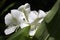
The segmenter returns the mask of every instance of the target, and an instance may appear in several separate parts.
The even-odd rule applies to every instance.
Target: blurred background
[[[10,12],[10,10],[15,9],[16,9],[20,6],[26,3],[29,3],[31,7],[31,10],[35,10],[38,11],[40,9],[46,12],[50,10],[56,2],[58,0],[0,0],[0,6],[1,4],[0,9],[0,36],[5,36],[4,31],[4,30],[6,27],[5,23],[4,22],[4,18],[6,14]],[[46,25],[50,27],[47,27],[48,31],[51,35],[52,36],[56,38],[56,40],[59,40],[60,38],[60,30],[59,32],[60,28],[60,20],[59,22],[60,18],[59,16],[58,15],[60,14],[56,14],[53,20],[51,22],[53,23],[48,23],[50,24]],[[56,17],[59,17],[59,18],[56,19]],[[9,8],[9,6],[10,6],[10,7]]]

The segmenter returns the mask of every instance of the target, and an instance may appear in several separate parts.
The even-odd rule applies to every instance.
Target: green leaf
[[[0,15],[1,17],[6,11],[10,10],[8,9],[15,5],[15,3],[13,3],[11,4],[4,9]]]
[[[0,40],[5,40],[6,37],[4,36],[0,36]]]
[[[45,18],[46,23],[49,23],[53,18],[56,14],[57,10],[58,12],[59,4],[59,0],[57,0],[57,1],[54,6],[53,6],[51,10],[49,10],[48,14]]]
[[[49,32],[51,35],[51,36],[55,37],[55,40],[60,40],[60,4],[59,2],[59,7],[57,12],[56,13],[56,14],[52,20],[50,21],[52,22],[47,23],[48,28]]]
[[[48,40],[55,40],[55,38],[53,37],[49,37]]]
[[[46,40],[49,36],[49,34],[47,30],[46,25],[43,21],[38,28],[38,29],[34,37],[35,37],[39,40]]]
[[[0,40],[3,40],[3,38],[4,37],[0,36]]]
[[[14,34],[10,36],[7,40],[26,40],[29,34],[30,26],[29,26],[25,28],[24,27],[21,31],[20,29]]]

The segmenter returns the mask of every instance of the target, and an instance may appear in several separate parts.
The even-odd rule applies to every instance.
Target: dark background
[[[55,4],[56,0],[7,0],[2,7],[0,7],[0,15],[2,12],[7,6],[10,5],[11,3],[15,3],[15,5],[13,7],[9,8],[9,10],[5,12],[3,15],[0,16],[0,35],[4,35],[4,33],[3,32],[6,27],[5,28],[4,17],[8,12],[10,12],[10,10],[12,10],[12,9],[17,9],[18,7],[21,6],[22,4],[29,3],[31,7],[31,10],[35,10],[38,11],[40,9],[46,12],[47,11],[49,11],[53,6]],[[54,34],[55,32],[53,32],[53,34],[51,33],[53,36],[57,34]],[[54,28],[52,28],[52,25],[51,28],[50,27],[48,29],[50,28],[51,31],[51,28],[54,29]],[[2,2],[2,0],[0,0],[0,2]],[[55,24],[53,25],[54,26]],[[58,32],[56,31],[57,29],[55,31]],[[53,22],[54,23],[54,21]],[[50,23],[51,24],[51,23]],[[3,25],[3,26],[2,26]],[[56,27],[57,28],[57,27]],[[54,30],[53,30],[54,31]],[[49,31],[50,32],[50,31]]]
[[[1,21],[0,22],[4,22],[3,19],[4,16],[9,12],[10,12],[10,10],[15,9],[16,9],[23,4],[28,3],[30,4],[31,8],[31,10],[37,10],[38,11],[40,9],[44,11],[46,11],[50,10],[56,1],[57,0],[7,0],[4,4],[0,9],[0,15],[1,13],[6,7],[12,3],[14,3],[16,4],[7,11],[3,14],[5,15],[0,16]],[[2,1],[3,0],[1,0],[1,1]]]

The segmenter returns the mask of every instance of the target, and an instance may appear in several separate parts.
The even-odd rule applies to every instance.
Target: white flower
[[[19,27],[23,28],[29,25],[25,22],[24,18],[25,19],[24,13],[14,9],[15,10],[11,10],[11,13],[8,13],[5,17],[5,24],[10,27],[6,28],[8,29],[4,29],[6,30],[4,31],[6,35],[10,34],[15,31],[16,28]]]
[[[43,21],[45,16],[47,15],[44,11],[40,10],[38,11],[40,12],[32,11],[31,11],[28,17],[29,22],[31,25],[31,29],[29,33],[30,36],[34,36],[38,27],[38,23],[39,24]]]
[[[27,2],[26,4],[21,6],[17,9],[11,10],[11,13],[8,13],[5,17],[5,23],[8,27],[9,28],[5,29],[4,33],[7,35],[8,35],[14,32],[18,26],[19,27],[23,28],[30,25],[31,25],[31,28],[29,34],[30,36],[34,36],[36,32],[38,24],[37,26],[37,24],[41,23],[46,15],[47,15],[44,11],[40,10],[38,11],[40,12],[32,11],[30,10],[30,6]]]

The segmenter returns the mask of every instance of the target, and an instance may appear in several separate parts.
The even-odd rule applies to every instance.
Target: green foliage
[[[57,1],[51,10],[49,10],[48,14],[45,18],[46,23],[49,23],[53,18],[58,10],[59,6],[59,1]]]
[[[4,9],[0,15],[1,17],[7,10],[8,12],[9,8],[12,8],[10,7],[14,6],[15,3],[13,3],[11,4]]]
[[[30,26],[27,27],[22,29],[23,30],[20,29],[8,38],[7,40],[26,40],[27,36],[28,38],[29,29],[30,31]]]
[[[47,30],[46,25],[43,21],[38,28],[38,29],[34,37],[35,37],[39,40],[47,40],[47,39],[49,36],[49,34]]]

